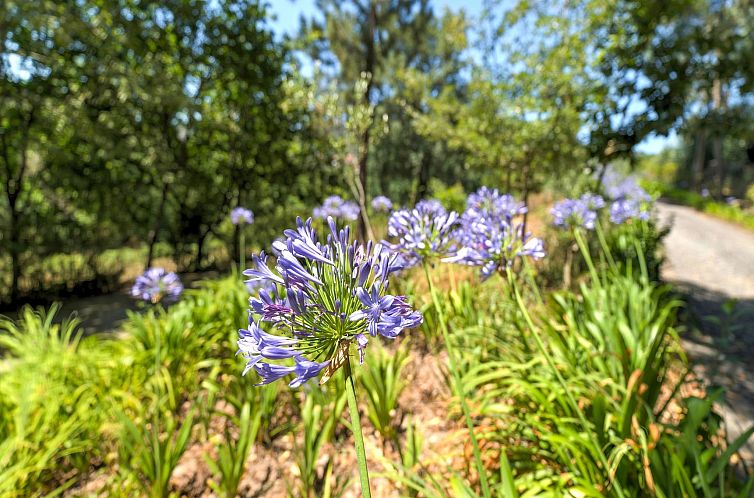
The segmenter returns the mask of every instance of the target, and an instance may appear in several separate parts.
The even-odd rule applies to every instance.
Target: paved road
[[[754,233],[738,226],[709,216],[687,207],[659,203],[658,208],[661,224],[672,227],[665,241],[665,263],[663,267],[663,278],[675,284],[688,298],[687,316],[690,327],[683,335],[683,344],[696,372],[710,384],[725,386],[727,405],[721,407],[730,435],[735,437],[754,423]],[[754,437],[742,453],[750,467],[754,465]]]

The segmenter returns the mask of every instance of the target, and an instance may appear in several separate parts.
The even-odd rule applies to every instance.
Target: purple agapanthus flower
[[[358,219],[360,214],[360,209],[358,204],[354,201],[345,201],[342,205],[340,209],[340,218],[350,221],[354,221]]]
[[[396,255],[380,244],[351,242],[349,228],[338,229],[332,217],[328,217],[329,232],[326,242],[320,242],[312,226],[311,218],[305,222],[298,218],[296,230],[285,230],[285,240],[275,241],[274,248],[278,254],[275,269],[269,267],[265,253],[253,256],[255,268],[243,272],[252,281],[266,284],[250,300],[250,314],[249,327],[239,331],[238,350],[247,361],[245,372],[253,368],[261,378],[260,384],[267,384],[288,375],[294,376],[289,386],[298,387],[327,368],[327,376],[322,377],[322,383],[342,364],[353,345],[362,362],[369,337],[381,336],[392,339],[404,330],[418,326],[422,320],[422,314],[411,307],[404,297],[387,293],[389,276],[402,268]],[[261,330],[264,323],[268,331]],[[279,365],[270,361],[283,361]]]
[[[169,303],[177,301],[184,288],[177,274],[169,272],[162,268],[155,268],[154,267],[146,270],[143,274],[136,278],[135,282],[131,290],[131,295],[136,298],[155,304],[161,302]]]
[[[589,193],[585,193],[580,197],[580,201],[586,206],[586,208],[592,211],[596,211],[603,208],[606,204],[604,198],[597,194]]]
[[[651,202],[652,198],[639,184],[635,177],[631,176],[624,176],[612,169],[608,169],[605,173],[602,184],[605,192],[608,196],[613,201],[610,206],[610,219],[612,223],[621,224],[631,219],[636,219],[647,220],[650,218]]]
[[[511,267],[516,258],[529,257],[536,260],[545,257],[544,245],[541,239],[534,237],[529,233],[524,233],[523,223],[515,223],[515,217],[526,213],[526,206],[509,195],[501,195],[495,190],[489,190],[484,187],[470,196],[467,202],[467,208],[462,217],[462,227],[458,235],[462,247],[453,254],[442,261],[481,267],[481,275],[484,280],[495,273]]]
[[[313,210],[313,216],[316,218],[326,219],[330,217],[343,220],[354,221],[359,218],[360,210],[359,205],[353,201],[347,201],[337,195],[333,195],[328,197],[324,200],[322,205]]]
[[[510,221],[513,217],[524,214],[528,211],[526,205],[508,194],[500,194],[497,189],[490,189],[484,186],[468,196],[464,218],[475,219],[482,217]]]
[[[595,228],[597,217],[596,211],[590,208],[590,203],[595,201],[590,198],[584,199],[583,197],[579,199],[565,199],[556,203],[551,210],[554,225],[562,228],[566,228],[582,227],[591,230]]]
[[[334,195],[326,197],[321,206],[315,208],[313,212],[314,217],[325,219],[330,216],[336,218],[340,217],[340,209],[344,201],[340,196]]]
[[[602,184],[604,191],[611,200],[615,200],[632,199],[641,202],[647,202],[651,200],[651,196],[640,186],[636,178],[630,175],[626,176],[611,168],[608,168],[603,177]]]
[[[611,204],[610,211],[610,221],[616,224],[621,224],[631,219],[635,219],[648,220],[650,216],[646,204],[635,199],[627,198],[623,199],[617,200]]]
[[[386,212],[384,213],[390,212],[393,208],[393,203],[385,196],[381,195],[372,199],[371,205],[373,209],[377,212]]]
[[[433,200],[422,200],[412,210],[402,209],[393,212],[388,221],[388,236],[398,241],[394,243],[384,242],[394,253],[399,255],[406,267],[413,266],[426,259],[451,253],[455,248],[455,231],[458,227],[459,214],[455,211],[447,212],[439,201]]]
[[[237,207],[232,210],[230,215],[231,221],[235,225],[246,225],[254,223],[254,216],[253,212],[249,209],[242,207]]]
[[[423,199],[416,203],[415,208],[420,213],[433,216],[437,216],[446,215],[447,211],[439,200],[435,199]]]

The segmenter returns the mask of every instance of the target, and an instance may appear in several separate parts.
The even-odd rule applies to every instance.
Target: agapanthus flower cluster
[[[524,230],[523,223],[516,223],[514,218],[527,212],[526,206],[509,195],[501,195],[498,191],[482,187],[476,192],[470,195],[467,201],[467,208],[461,218],[461,228],[457,233],[461,246],[454,254],[442,260],[446,262],[457,263],[481,267],[481,275],[484,280],[493,274],[511,267],[516,258],[529,257],[540,260],[545,254],[543,242]]]
[[[385,196],[381,195],[374,198],[371,203],[372,208],[377,212],[382,212],[386,213],[391,211],[393,207],[393,204],[391,200]]]
[[[568,228],[581,227],[590,230],[594,229],[597,219],[597,210],[601,209],[605,204],[604,199],[598,195],[588,193],[577,199],[565,199],[556,203],[551,210],[554,225],[563,228]]]
[[[394,243],[384,242],[388,247],[401,258],[404,266],[413,266],[428,258],[449,254],[455,250],[456,242],[456,232],[459,215],[456,211],[447,212],[439,201],[431,199],[419,201],[412,210],[402,209],[393,212],[388,221],[388,236],[398,240]]]
[[[313,210],[313,216],[317,218],[326,219],[329,217],[350,221],[354,221],[358,219],[360,213],[360,209],[357,203],[353,201],[347,201],[337,195],[333,195],[326,198],[321,206],[317,207]]]
[[[508,194],[500,194],[497,189],[489,189],[485,185],[473,193],[469,194],[467,201],[466,210],[462,216],[467,219],[474,219],[482,216],[488,218],[492,217],[509,222],[516,216],[525,214],[528,211],[526,205],[522,202],[518,201],[512,196]]]
[[[184,288],[177,274],[169,272],[162,268],[157,268],[153,267],[146,270],[143,274],[136,278],[135,282],[131,290],[131,295],[136,298],[155,304],[162,302],[168,303],[177,301]]]
[[[610,219],[612,223],[621,224],[631,219],[638,219],[647,220],[651,216],[649,215],[651,196],[641,187],[633,176],[623,176],[611,169],[607,169],[603,179],[604,190],[613,201],[610,207]]]
[[[604,192],[611,200],[632,199],[642,202],[647,202],[651,200],[651,196],[639,185],[635,177],[631,175],[627,176],[623,175],[612,168],[608,168],[603,177],[602,182]]]
[[[254,216],[253,212],[249,209],[242,207],[237,207],[232,210],[230,215],[231,221],[235,225],[246,225],[254,223]]]
[[[621,224],[631,219],[635,219],[648,220],[650,216],[647,204],[635,198],[623,198],[613,202],[610,207],[610,221],[616,224]]]
[[[299,217],[296,230],[285,230],[285,240],[274,243],[279,254],[274,269],[270,267],[266,255],[262,253],[253,257],[255,268],[244,272],[251,280],[264,283],[256,295],[250,299],[249,327],[239,331],[238,351],[247,361],[244,374],[253,368],[261,378],[259,385],[269,383],[288,375],[295,376],[288,386],[297,387],[322,373],[321,382],[326,382],[347,359],[353,345],[363,361],[369,335],[394,339],[404,330],[418,326],[422,321],[421,313],[412,309],[405,296],[388,294],[388,281],[391,274],[401,269],[394,255],[381,244],[351,242],[349,228],[338,229],[332,217],[328,217],[329,233],[325,243],[319,242],[310,218],[304,223]],[[269,331],[262,330],[263,323]]]
[[[580,201],[585,204],[588,209],[593,211],[597,211],[605,207],[606,203],[603,197],[597,194],[589,193],[585,193],[580,197]]]

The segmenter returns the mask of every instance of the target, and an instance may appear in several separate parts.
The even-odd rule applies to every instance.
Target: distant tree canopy
[[[233,205],[253,205],[263,239],[283,219],[290,223],[288,208],[314,196],[331,180],[323,167],[329,154],[325,142],[308,139],[307,107],[294,107],[283,83],[287,76],[289,54],[266,25],[266,11],[257,1],[172,1],[78,0],[74,2],[10,1],[1,6],[0,32],[4,41],[0,69],[0,154],[5,206],[0,217],[3,227],[2,248],[10,254],[14,298],[22,267],[35,258],[62,251],[96,252],[125,244],[148,243],[150,264],[157,238],[168,241],[176,248],[192,245],[197,252],[195,264],[201,264],[202,246],[209,233],[217,233]]]
[[[672,0],[485,1],[484,13],[476,20],[463,11],[437,11],[429,0],[317,0],[317,15],[302,20],[300,33],[293,39],[272,34],[265,3],[255,0],[9,0],[0,5],[0,185],[1,266],[12,298],[18,298],[18,282],[31,265],[52,254],[77,252],[87,258],[124,245],[149,248],[145,263],[152,262],[157,242],[167,243],[177,255],[189,256],[187,266],[201,267],[209,239],[230,244],[238,237],[226,219],[232,207],[243,204],[255,210],[254,239],[261,244],[332,191],[352,196],[365,207],[374,195],[386,194],[399,204],[410,204],[444,186],[471,189],[486,181],[526,197],[547,183],[560,183],[617,158],[633,158],[635,146],[648,137],[676,131],[683,137],[686,167],[680,173],[687,184],[727,189],[731,178],[751,178],[752,123],[754,6],[745,0]],[[368,219],[359,224],[364,235]]]

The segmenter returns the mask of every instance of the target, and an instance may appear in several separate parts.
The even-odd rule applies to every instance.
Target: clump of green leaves
[[[214,458],[209,455],[205,455],[205,460],[211,471],[219,477],[219,481],[210,481],[210,486],[218,496],[225,498],[234,498],[238,493],[239,484],[245,470],[245,465],[251,449],[257,437],[262,418],[262,410],[255,410],[252,415],[252,405],[247,401],[241,407],[240,414],[225,414],[227,421],[224,432],[224,438],[214,447],[218,457]]]
[[[409,349],[402,345],[393,351],[389,351],[382,346],[375,347],[375,351],[370,351],[369,358],[360,378],[367,401],[367,416],[375,428],[386,441],[391,441],[398,447],[398,434],[397,429],[401,422],[398,418],[398,400],[407,383],[403,371],[409,359]]]
[[[105,418],[105,400],[109,392],[110,371],[117,364],[104,347],[97,347],[95,342],[82,339],[78,321],[74,316],[55,324],[54,317],[59,308],[56,304],[47,312],[23,308],[17,322],[0,317],[0,350],[5,352],[0,364],[0,469],[0,495],[21,496],[59,491],[72,485],[82,473],[89,471],[93,461],[102,457],[102,437],[100,428]]]
[[[135,481],[150,498],[166,498],[170,496],[169,483],[172,474],[188,445],[193,422],[193,413],[189,413],[181,423],[175,415],[168,411],[162,412],[159,407],[155,407],[151,417],[131,419],[122,414],[118,415],[123,428],[119,438],[119,460],[126,478]]]
[[[334,438],[336,426],[345,408],[346,400],[345,390],[335,392],[333,396],[328,396],[326,391],[318,386],[309,384],[309,388],[304,394],[304,398],[301,408],[302,437],[295,439],[296,464],[300,475],[297,488],[288,488],[291,496],[311,498],[322,496],[340,496],[348,482],[343,476],[334,475],[332,458],[328,457],[321,473],[318,465],[324,446]]]

